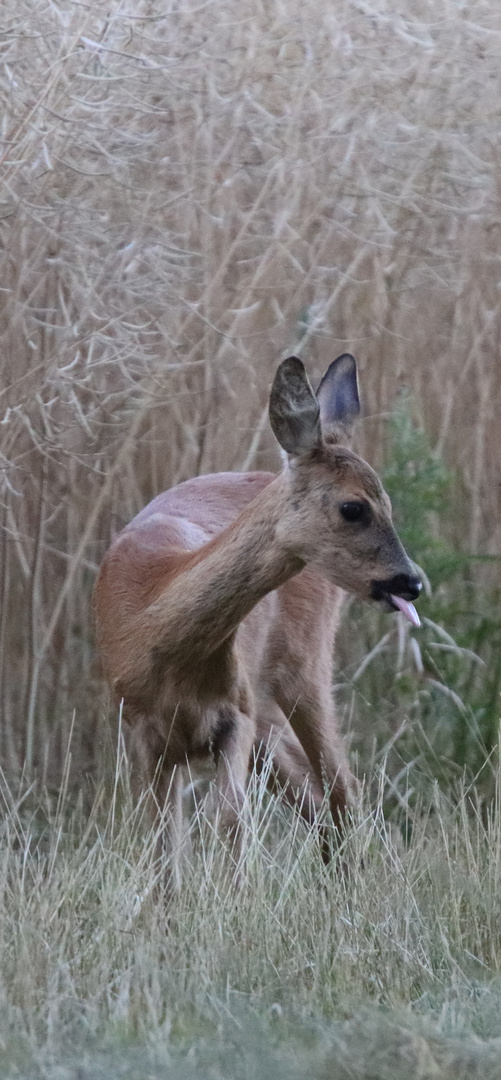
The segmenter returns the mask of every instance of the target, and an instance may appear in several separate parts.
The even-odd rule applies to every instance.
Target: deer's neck
[[[166,657],[180,658],[181,654],[195,662],[207,659],[234,635],[241,621],[264,596],[278,587],[303,568],[304,563],[285,549],[276,539],[276,528],[282,514],[286,495],[286,478],[282,475],[265,488],[228,528],[196,552],[187,554],[157,599],[148,609],[149,619],[158,628],[157,646]]]

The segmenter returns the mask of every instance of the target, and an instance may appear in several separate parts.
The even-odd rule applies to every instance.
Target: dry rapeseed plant
[[[37,765],[50,782],[60,773],[68,717],[78,705],[74,752],[81,769],[95,767],[103,752],[100,694],[88,602],[95,569],[111,536],[157,491],[201,471],[274,465],[274,453],[264,420],[271,375],[282,349],[301,350],[318,372],[345,347],[360,355],[367,416],[361,449],[377,466],[381,453],[384,418],[400,385],[406,383],[435,443],[460,474],[461,502],[449,528],[452,542],[493,554],[499,548],[499,446],[495,425],[499,409],[499,173],[497,157],[500,16],[492,3],[419,0],[396,12],[383,1],[298,4],[297,0],[231,3],[95,2],[87,5],[4,0],[0,74],[2,96],[0,450],[2,464],[0,606],[1,759],[10,770]]]

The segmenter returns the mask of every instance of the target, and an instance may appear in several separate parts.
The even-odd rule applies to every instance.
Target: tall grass
[[[397,831],[385,824],[381,795],[371,807],[362,799],[331,868],[322,867],[315,832],[267,797],[262,782],[254,782],[248,794],[246,842],[240,889],[233,888],[231,856],[199,808],[197,830],[185,838],[184,885],[176,904],[167,911],[158,890],[166,866],[158,863],[155,836],[146,824],[143,804],[130,799],[126,763],[122,755],[111,791],[100,786],[73,801],[64,782],[57,801],[40,791],[2,787],[0,944],[2,959],[0,1053],[3,1076],[54,1076],[88,1078],[104,1075],[269,1077],[272,1066],[279,1076],[353,1077],[499,1077],[500,1010],[500,806],[482,820],[465,789],[454,805],[436,791],[404,847]],[[386,782],[380,771],[380,793]]]
[[[101,752],[102,692],[95,660],[88,601],[96,566],[112,534],[157,491],[199,471],[276,466],[277,457],[266,419],[266,398],[277,358],[286,350],[301,350],[315,378],[337,352],[350,347],[359,359],[366,414],[359,445],[375,464],[381,464],[386,418],[401,384],[408,386],[418,416],[447,465],[458,470],[458,497],[443,527],[453,549],[492,555],[499,550],[499,382],[498,187],[499,16],[493,3],[419,0],[396,11],[383,0],[326,4],[215,0],[212,4],[93,0],[89,5],[4,0],[0,74],[2,92],[0,440],[2,495],[0,634],[1,758],[15,774],[25,761],[50,781],[60,773],[68,721],[77,705],[73,753],[81,768],[92,771]]]
[[[260,1077],[484,1078],[500,1076],[499,793],[499,410],[499,13],[492,0],[416,0],[397,7],[382,0],[196,2],[5,0],[1,8],[0,341],[0,743],[2,818],[0,826],[0,1055],[2,1075],[96,1080],[99,1076]],[[430,580],[421,634],[349,603],[337,654],[337,702],[366,789],[331,869],[321,867],[315,836],[253,783],[249,792],[243,886],[230,889],[231,861],[202,811],[184,854],[184,889],[177,905],[167,913],[158,884],[163,873],[142,801],[132,801],[123,751],[113,769],[109,751],[115,737],[95,656],[89,599],[97,566],[112,535],[156,492],[201,471],[278,467],[265,406],[278,357],[300,351],[315,379],[346,348],[358,355],[365,412],[358,447],[384,473],[402,534]]]

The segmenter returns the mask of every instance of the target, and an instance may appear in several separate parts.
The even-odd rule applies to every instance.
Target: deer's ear
[[[350,437],[353,425],[360,413],[360,403],[358,390],[356,361],[351,354],[346,353],[341,355],[331,363],[320,383],[316,395],[319,403],[322,434],[327,441],[336,441]]]
[[[269,412],[271,427],[280,445],[290,454],[297,456],[307,453],[321,444],[322,436],[320,422],[320,407],[307,376],[302,361],[295,357],[290,357],[281,363],[275,376],[270,395]]]

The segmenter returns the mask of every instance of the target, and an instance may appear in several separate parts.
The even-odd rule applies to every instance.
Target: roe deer
[[[422,585],[392,526],[390,501],[373,469],[347,446],[352,426],[360,410],[355,359],[345,353],[332,362],[314,394],[301,361],[293,356],[280,364],[272,386],[269,409],[271,426],[288,460],[278,476],[264,472],[205,475],[187,481],[155,498],[114,540],[104,560],[95,589],[98,636],[105,671],[119,699],[139,753],[144,782],[154,786],[157,806],[166,816],[164,840],[174,853],[181,825],[182,765],[212,757],[222,824],[236,835],[249,766],[262,767],[266,746],[272,757],[272,775],[284,796],[312,821],[327,790],[335,824],[350,804],[355,784],[336,722],[331,691],[332,654],[344,589],[387,610],[399,610],[417,626],[420,622],[411,601],[418,597]],[[171,885],[178,886],[179,874],[174,855]]]

